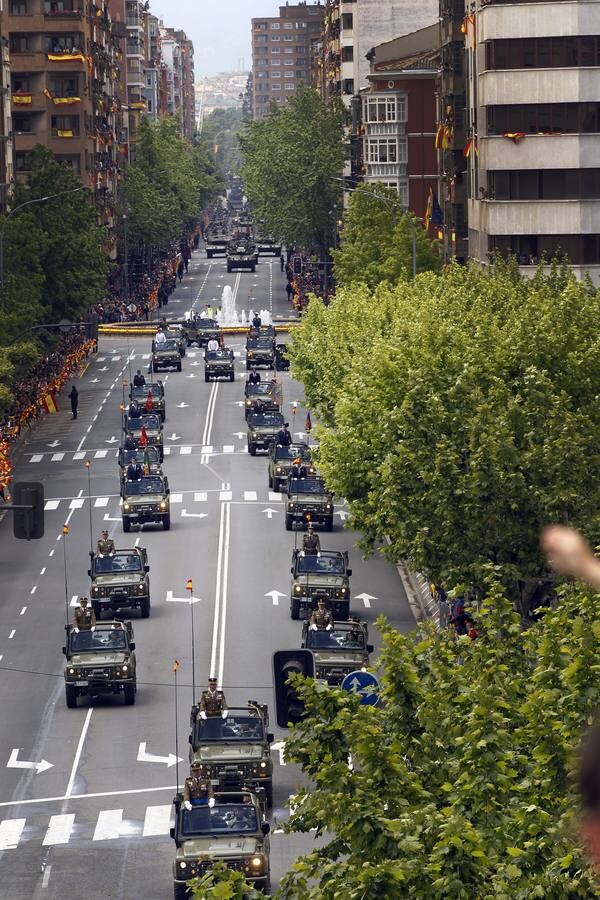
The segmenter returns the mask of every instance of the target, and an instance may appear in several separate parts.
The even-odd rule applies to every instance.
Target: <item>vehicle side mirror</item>
[[[62,652],[66,657],[66,646],[63,646],[62,648]]]
[[[144,567],[144,571],[147,573],[149,573],[150,569],[150,567],[149,565],[145,565]]]
[[[367,651],[369,654],[374,652],[374,648],[373,644],[367,644]]]
[[[270,824],[267,822],[263,822],[261,828],[263,835],[267,836],[270,832]]]
[[[353,569],[349,568],[347,570],[347,576],[350,577],[352,576],[352,570]]]
[[[268,734],[267,732],[267,739],[268,743],[272,743],[274,740],[274,734],[269,732]]]
[[[171,827],[169,833],[171,838],[174,839],[175,837],[175,831],[174,827]]]
[[[130,650],[133,651],[135,650],[135,642],[130,642],[129,647]]]
[[[91,578],[91,569],[88,569],[87,573],[89,577],[90,576]]]
[[[192,744],[192,735],[190,735],[192,734],[188,735],[188,743]]]
[[[294,574],[294,569],[292,566],[290,569],[291,574]]]

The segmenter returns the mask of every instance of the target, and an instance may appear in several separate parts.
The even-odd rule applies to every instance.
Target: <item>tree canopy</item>
[[[204,118],[201,131],[197,135],[195,140],[214,164],[222,180],[228,172],[237,173],[241,166],[241,153],[239,143],[239,139],[243,126],[243,114],[241,108],[231,108],[227,109],[216,109]]]
[[[243,158],[242,173],[245,189],[257,218],[263,221],[267,230],[287,243],[310,247],[317,246],[327,253],[333,236],[337,209],[341,209],[342,177],[344,160],[343,133],[344,112],[341,108],[327,106],[315,91],[301,84],[285,106],[272,108],[263,119],[250,122],[241,139]]]

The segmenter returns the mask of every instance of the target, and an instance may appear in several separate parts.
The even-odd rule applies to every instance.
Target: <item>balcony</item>
[[[586,102],[597,103],[600,95],[600,68],[591,67],[576,69],[537,69],[493,71],[489,70],[482,73],[479,80],[479,104],[483,106],[512,104],[518,97],[520,103],[546,104],[551,103],[575,103]]]
[[[479,165],[482,170],[523,170],[548,168],[561,169],[600,168],[600,142],[598,134],[558,134],[540,135],[527,135],[517,144],[500,136],[488,136],[479,140]]]
[[[589,35],[598,35],[600,31],[600,9],[596,0],[581,0],[577,3],[567,3],[556,0],[553,2],[545,2],[543,6],[531,2],[523,4],[490,5],[484,7],[479,11],[477,22],[478,41],[488,41],[498,39],[513,39],[528,36],[543,37]]]
[[[469,229],[483,234],[500,235],[545,235],[568,234],[600,234],[600,200],[521,201],[469,200],[468,205]]]

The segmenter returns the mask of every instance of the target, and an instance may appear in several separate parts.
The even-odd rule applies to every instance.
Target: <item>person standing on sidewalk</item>
[[[68,396],[70,401],[72,413],[72,418],[73,420],[77,419],[78,401],[78,392],[74,384],[72,387],[70,394]]]

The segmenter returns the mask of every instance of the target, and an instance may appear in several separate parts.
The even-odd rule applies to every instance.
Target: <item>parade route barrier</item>
[[[100,335],[150,335],[155,332],[160,322],[138,322],[134,323],[114,323],[100,324],[98,328]],[[272,322],[276,333],[286,333],[299,326],[300,322],[296,320],[290,320],[282,322]],[[245,326],[221,326],[220,331],[224,334],[244,334],[248,332],[251,326],[246,324]],[[185,323],[167,321],[167,326],[181,324]]]

